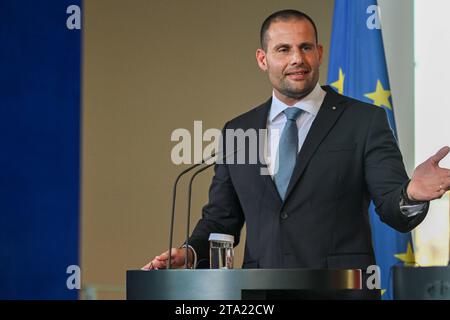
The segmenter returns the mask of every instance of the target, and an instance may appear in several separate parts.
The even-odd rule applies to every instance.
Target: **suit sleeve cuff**
[[[416,216],[422,213],[426,210],[428,206],[428,202],[424,201],[412,201],[412,200],[408,198],[407,191],[408,186],[411,180],[408,180],[404,185],[402,188],[399,206],[400,206],[400,210],[403,215],[409,218],[415,217]]]

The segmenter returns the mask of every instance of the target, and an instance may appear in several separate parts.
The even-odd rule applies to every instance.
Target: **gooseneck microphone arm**
[[[214,165],[216,163],[212,163],[198,170],[194,173],[190,179],[189,183],[188,192],[188,202],[187,215],[186,232],[185,251],[186,249],[185,258],[185,269],[188,269],[188,255],[189,243],[190,225],[191,205],[191,198],[193,181],[196,176],[200,173],[204,171]]]
[[[168,256],[169,254],[168,260],[167,269],[171,269],[171,252],[173,241],[174,220],[175,218],[175,209],[176,199],[177,185],[181,177],[185,174],[189,172],[199,166],[203,164],[207,161],[211,159],[215,156],[215,153],[214,153],[206,159],[203,159],[201,163],[198,163],[191,166],[184,170],[177,176],[173,186],[172,197],[172,204],[171,221],[170,226],[169,245]]]
[[[212,166],[220,162],[222,164],[224,160],[227,164],[230,156],[234,156],[238,152],[243,148],[241,148],[234,150],[223,156],[223,149],[217,153],[220,157],[212,162],[194,172],[194,173],[190,179],[188,189],[188,202],[187,213],[186,232],[185,251],[186,249],[185,258],[185,268],[188,269],[188,252],[189,244],[190,224],[191,208],[192,190],[193,182],[196,176],[200,173],[206,170]],[[209,159],[205,160],[205,162],[214,157],[216,155],[212,155]]]

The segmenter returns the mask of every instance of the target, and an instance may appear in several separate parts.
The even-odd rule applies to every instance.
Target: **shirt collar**
[[[318,82],[314,89],[306,96],[301,100],[291,107],[296,107],[315,116],[316,116],[324,100],[326,93],[320,86]],[[269,121],[271,122],[285,110],[290,107],[284,103],[277,98],[273,92],[272,97],[272,102],[270,111],[269,116]]]

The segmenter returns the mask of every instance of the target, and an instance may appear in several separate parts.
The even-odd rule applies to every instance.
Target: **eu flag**
[[[328,75],[328,83],[339,93],[373,104],[385,110],[393,133],[397,138],[392,101],[384,51],[378,8],[376,0],[335,0],[333,24]],[[381,287],[384,299],[392,299],[391,280],[391,266],[402,262],[409,263],[414,263],[414,258],[411,247],[411,233],[403,234],[398,232],[381,222],[372,203],[369,210],[373,241],[377,264],[381,270]]]

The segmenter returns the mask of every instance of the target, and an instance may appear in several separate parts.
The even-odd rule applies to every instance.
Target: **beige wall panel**
[[[135,0],[131,1],[111,0],[85,0],[83,11],[84,25],[83,60],[82,203],[82,236],[81,245],[82,279],[84,286],[106,285],[114,287],[98,287],[97,298],[102,299],[124,298],[125,270],[138,268],[167,247],[172,184],[175,177],[184,167],[174,165],[171,160],[171,150],[175,143],[170,140],[171,132],[178,127],[193,131],[193,120],[203,120],[203,128],[221,128],[226,121],[266,100],[272,94],[266,75],[258,70],[255,59],[260,25],[264,18],[274,11],[285,8],[293,8],[305,11],[315,19],[318,25],[320,40],[325,46],[324,64],[321,71],[321,83],[326,82],[328,54],[333,8],[333,0],[255,1],[183,0]],[[199,177],[193,194],[192,227],[201,215],[201,208],[207,200],[207,193],[213,170]],[[175,245],[182,243],[185,231],[185,188],[180,188],[175,233]],[[242,244],[237,250],[237,266],[242,265]]]

